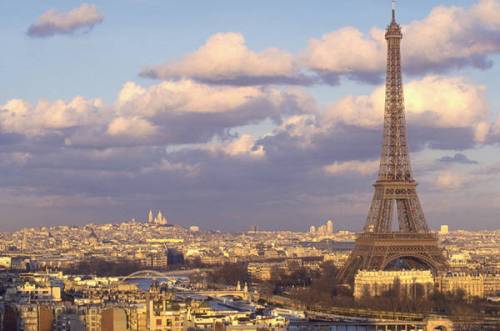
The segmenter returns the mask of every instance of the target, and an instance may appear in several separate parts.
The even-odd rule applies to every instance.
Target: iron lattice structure
[[[387,42],[387,67],[383,141],[378,178],[374,185],[375,190],[363,232],[358,236],[354,250],[340,273],[340,279],[345,282],[351,281],[358,269],[371,270],[383,270],[396,260],[403,259],[412,267],[423,265],[435,271],[440,271],[446,269],[446,261],[438,245],[438,238],[429,230],[416,190],[417,184],[413,178],[410,162],[405,115],[403,87],[401,69],[401,57],[400,48],[402,37],[401,28],[395,18],[395,11],[393,7],[392,20],[386,31],[385,37]],[[397,218],[399,230],[392,231],[393,221]]]

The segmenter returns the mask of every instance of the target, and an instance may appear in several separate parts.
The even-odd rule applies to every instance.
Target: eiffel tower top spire
[[[397,21],[395,20],[396,4],[396,0],[392,0],[392,22],[393,22]]]

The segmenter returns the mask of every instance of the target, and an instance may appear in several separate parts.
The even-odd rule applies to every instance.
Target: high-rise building
[[[443,235],[448,234],[449,230],[449,226],[447,225],[442,225],[441,224],[439,233]]]
[[[328,220],[327,222],[323,224],[318,226],[312,225],[309,228],[309,233],[314,234],[316,234],[322,236],[328,235],[332,235],[334,231],[333,222],[332,220]]]
[[[327,234],[333,234],[334,230],[333,222],[332,220],[328,220],[326,223],[326,228]]]

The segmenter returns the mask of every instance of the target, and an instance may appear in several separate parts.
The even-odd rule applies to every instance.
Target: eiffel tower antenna
[[[394,264],[402,265],[400,260],[404,259],[407,267],[423,267],[431,269],[435,272],[446,269],[446,261],[439,248],[437,238],[429,229],[417,193],[417,184],[413,178],[411,168],[406,123],[402,77],[400,45],[403,37],[400,25],[395,21],[395,0],[392,0],[392,20],[386,30],[387,54],[386,86],[383,137],[378,178],[374,185],[374,193],[363,232],[357,238],[355,247],[349,259],[341,271],[340,278],[346,281],[350,281],[358,269],[377,270],[384,270]],[[396,220],[400,228],[394,232],[392,225]]]
[[[392,0],[392,20],[395,21],[396,4],[396,0]]]

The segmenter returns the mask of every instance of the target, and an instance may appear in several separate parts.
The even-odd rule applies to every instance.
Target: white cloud
[[[227,135],[227,129],[248,124],[256,124],[266,119],[270,119],[277,122],[284,118],[308,111],[315,106],[310,96],[298,89],[281,90],[272,88],[211,85],[204,84],[189,80],[167,81],[145,88],[131,82],[127,82],[120,91],[113,108],[117,117],[113,121],[108,128],[108,133],[114,135],[119,132],[125,136],[134,125],[141,128],[138,133],[145,133],[150,136],[155,135],[161,141],[173,143],[196,143],[210,141],[214,136]],[[135,119],[135,123],[131,123],[131,119]]]
[[[199,83],[189,80],[163,82],[145,88],[133,82],[125,83],[113,105],[106,106],[101,99],[86,99],[78,96],[69,101],[58,100],[54,101],[42,100],[33,105],[24,100],[13,99],[0,106],[0,127],[3,133],[15,133],[31,137],[51,135],[57,135],[64,139],[67,146],[116,146],[144,144],[187,144],[208,142],[215,137],[228,138],[230,128],[251,124],[257,124],[267,119],[278,122],[287,117],[306,112],[315,105],[312,98],[300,89],[281,90],[272,88],[254,87],[216,86]]]
[[[492,65],[487,56],[500,52],[500,46],[498,42],[500,35],[500,4],[497,0],[482,0],[468,8],[453,6],[440,6],[433,9],[428,16],[421,20],[416,20],[403,27],[404,38],[402,43],[403,67],[406,72],[417,74],[440,71],[467,66],[486,68]],[[327,34],[318,39],[311,39],[303,57],[305,66],[322,75],[328,80],[329,76],[335,79],[339,75],[346,75],[352,78],[364,80],[373,82],[380,78],[385,69],[386,43],[384,36],[384,30],[377,28],[372,29],[367,36],[355,28],[345,28]]]
[[[475,133],[476,142],[483,142],[489,131],[490,112],[485,96],[485,90],[484,86],[474,84],[461,77],[450,77],[431,75],[405,84],[405,102],[408,121],[412,123],[427,127],[440,128],[471,128]],[[364,127],[377,127],[382,125],[383,121],[385,93],[385,86],[380,86],[367,96],[351,96],[342,98],[325,113],[325,122],[331,125],[339,122]]]
[[[133,137],[144,137],[156,135],[158,131],[158,127],[155,126],[148,121],[139,117],[117,117],[110,122],[107,129],[107,133],[112,136],[119,136],[121,135]]]
[[[385,42],[382,31],[377,29],[372,29],[369,36],[365,37],[360,31],[352,27],[348,27],[327,34],[319,39],[311,39],[307,48],[303,56],[303,60],[306,66],[310,69],[325,75],[331,74],[338,75],[356,75],[360,74],[364,76],[376,74],[378,75],[385,62]]]
[[[247,48],[243,35],[239,33],[219,33],[210,37],[204,45],[196,51],[177,61],[170,61],[163,64],[147,68],[142,71],[141,75],[154,78],[179,80],[185,78],[193,79],[198,81],[214,83],[225,83],[237,85],[251,85],[261,83],[269,83],[287,81],[291,82],[298,78],[298,68],[292,55],[284,51],[274,48],[267,49],[260,52],[253,52]]]
[[[329,165],[323,167],[324,172],[329,175],[341,175],[350,173],[353,174],[357,174],[365,176],[373,174],[377,172],[379,165],[379,160],[371,160],[369,161],[355,161],[339,162],[335,162]]]
[[[132,113],[148,117],[155,116],[163,112],[212,113],[232,111],[253,100],[258,99],[263,97],[273,99],[273,101],[279,102],[279,94],[271,90],[266,90],[255,87],[239,87],[211,86],[199,83],[189,80],[183,80],[174,82],[163,82],[145,89],[132,82],[127,82],[119,93],[118,101],[119,109],[118,111],[124,113]]]
[[[18,133],[30,136],[36,136],[73,127],[96,124],[102,121],[107,115],[104,105],[101,99],[86,99],[82,97],[76,97],[68,102],[58,100],[54,102],[40,101],[34,106],[25,101],[18,99],[12,99],[5,104],[0,106],[0,126],[4,132]]]
[[[254,137],[248,134],[243,134],[235,140],[225,146],[224,152],[231,156],[249,156],[257,158],[261,158],[265,156],[265,152],[263,146],[254,144],[256,141]]]
[[[30,26],[27,33],[30,37],[49,37],[58,34],[71,34],[79,30],[90,30],[97,24],[102,22],[104,18],[103,14],[99,12],[96,6],[94,5],[83,3],[79,7],[66,12],[61,12],[51,9],[42,14],[35,23]]]

